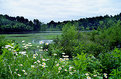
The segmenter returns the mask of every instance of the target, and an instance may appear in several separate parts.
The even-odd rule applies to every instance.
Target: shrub
[[[99,59],[98,59],[92,55],[88,55],[87,58],[88,63],[87,70],[88,71],[91,73],[97,74],[97,72],[101,72],[102,71],[101,66],[102,68],[102,65]]]
[[[121,59],[121,50],[120,50],[117,48],[116,47],[113,51],[102,54],[99,55],[99,58],[102,65],[103,72],[106,73],[110,74],[114,68],[115,69],[121,67],[120,61]]]
[[[103,45],[105,46],[106,43],[106,46],[111,48],[112,49],[116,47],[119,47],[120,49],[121,45],[121,21],[116,22],[118,23],[113,24],[113,26],[105,30],[104,29],[104,33],[102,33],[99,37],[100,40],[98,42]]]
[[[121,67],[119,68],[111,70],[113,71],[108,75],[112,75],[108,78],[113,79],[120,79],[121,77]]]
[[[96,57],[101,53],[105,51],[105,48],[99,44],[97,43],[92,43],[94,42],[86,44],[85,48],[85,52],[89,53],[87,54],[92,54]]]
[[[49,48],[48,49],[48,54],[51,56],[55,54],[57,54],[58,57],[62,57],[62,50],[61,52],[62,48],[61,46],[60,48],[58,47],[54,44],[50,44]]]
[[[74,47],[77,41],[78,36],[78,32],[75,27],[76,26],[68,26],[68,24],[64,26],[62,30],[63,30],[62,33],[62,38],[60,42],[61,46],[63,47],[62,51],[71,57],[72,57],[73,51],[73,45]]]
[[[80,55],[78,53],[77,55],[73,61],[74,61],[75,67],[78,72],[77,71],[78,77],[79,78],[84,78],[85,76],[86,75],[84,73],[88,72],[86,70],[88,64],[86,54],[85,55],[82,51]]]

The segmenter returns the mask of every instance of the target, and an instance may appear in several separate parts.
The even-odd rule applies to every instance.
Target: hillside
[[[52,21],[46,24],[45,24],[41,22],[37,19],[35,19],[32,21],[27,19],[22,16],[12,17],[13,16],[3,15],[1,13],[0,18],[0,33],[4,33],[17,32],[23,32],[38,31],[44,31],[48,30],[51,31],[49,30],[53,31],[62,30],[62,27],[66,25],[64,24],[68,24],[67,23],[71,26],[73,25],[76,26],[77,29],[82,30],[91,30],[106,27],[104,26],[108,27],[112,26],[111,25],[119,20],[121,20],[121,12],[120,14],[113,16],[106,15],[104,16],[99,16],[86,18],[82,18],[78,20],[66,21],[60,22],[56,22]]]

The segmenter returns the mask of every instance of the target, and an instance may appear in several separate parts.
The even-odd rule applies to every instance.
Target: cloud
[[[119,13],[120,13],[121,9],[121,1],[119,0],[0,0],[1,5],[0,6],[0,12],[3,14],[7,14],[13,16],[23,16],[30,19],[38,18],[40,21],[44,22],[48,22],[52,20],[57,21],[69,20],[82,18],[83,17],[89,17],[93,16],[109,14],[112,15]]]

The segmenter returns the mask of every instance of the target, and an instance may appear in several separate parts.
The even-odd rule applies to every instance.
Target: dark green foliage
[[[33,22],[28,20],[28,19],[23,18],[25,17],[18,17],[20,16],[14,17],[13,17],[6,15],[0,15],[0,33],[12,33],[23,32],[38,31],[42,31],[46,30],[46,26],[37,19],[33,19],[35,20]]]
[[[96,57],[97,56],[104,51],[105,48],[102,46],[98,44],[94,43],[89,43],[91,44],[85,45],[85,52],[89,52],[87,53],[92,54]]]
[[[60,55],[61,51],[62,51],[71,57],[75,58],[76,57],[78,58],[76,59],[75,60],[75,65],[77,68],[79,72],[78,74],[81,74],[81,70],[83,72],[85,72],[85,70],[91,73],[107,73],[108,78],[120,78],[121,68],[121,49],[120,51],[121,45],[121,21],[117,21],[117,22],[110,25],[110,27],[108,27],[104,26],[103,21],[101,24],[101,21],[99,27],[104,27],[102,28],[98,28],[98,30],[95,30],[91,32],[86,32],[80,33],[76,30],[74,26],[72,26],[71,25],[69,22],[68,25],[63,28],[62,37],[61,39],[56,40],[56,43],[58,43],[53,46],[57,47],[56,46],[58,47],[54,49],[51,49],[56,52],[61,57]],[[81,69],[81,68],[85,68],[86,69]],[[85,57],[83,58],[83,55]],[[55,50],[58,49],[60,50]],[[73,27],[73,29],[71,28]],[[82,67],[83,66],[85,67]]]
[[[70,23],[67,23],[63,28],[63,29],[62,33],[61,38],[57,38],[54,40],[54,44],[49,47],[49,52],[52,53],[54,53],[52,51],[56,49],[59,49],[57,50],[61,51],[63,52],[58,52],[58,53],[61,57],[61,53],[64,52],[66,55],[69,55],[69,57],[73,57],[71,56],[76,54],[74,54],[74,46],[76,46],[78,42],[78,32],[75,27],[76,26],[70,26]]]
[[[88,63],[87,59],[86,54],[85,55],[82,51],[80,55],[78,53],[77,55],[75,59],[74,58],[74,63],[77,69],[79,69],[79,73],[82,74],[84,73],[88,65]]]
[[[34,31],[40,31],[41,26],[40,28],[41,25],[41,21],[40,23],[38,19],[34,19]]]
[[[49,48],[49,45],[46,45],[44,42],[43,46],[43,50],[45,50]]]
[[[22,32],[37,31],[44,31],[46,30],[51,31],[55,31],[62,30],[63,27],[68,23],[70,23],[70,26],[74,26],[73,25],[77,28],[76,29],[83,31],[84,30],[91,30],[96,29],[94,30],[100,29],[107,28],[111,26],[119,20],[120,20],[121,17],[120,14],[119,15],[111,16],[106,15],[104,16],[98,16],[90,18],[82,18],[78,20],[67,21],[59,22],[54,22],[53,20],[50,22],[46,24],[45,24],[41,22],[37,19],[32,20],[34,21],[29,21],[29,20],[21,16],[13,17],[6,15],[0,15],[0,30],[1,30],[0,32],[4,33],[11,32]]]
[[[73,50],[73,46],[75,46],[77,41],[78,36],[78,32],[75,27],[76,26],[71,26],[68,24],[66,24],[63,28],[62,34],[61,45],[63,47],[62,51],[63,49],[63,53],[64,52],[70,56],[72,56]]]
[[[100,53],[109,52],[107,51],[112,50],[116,47],[121,48],[121,32],[120,34],[121,26],[121,21],[117,21],[116,23],[112,24],[112,26],[108,27],[98,28],[98,30],[96,30],[89,32],[82,33],[78,32],[78,31],[75,26],[71,26],[71,23],[70,22],[65,25],[62,30],[62,35],[61,39],[56,39],[55,48],[57,45],[57,49],[59,49],[71,57],[77,55],[77,53],[79,54],[83,51],[84,53],[93,54],[97,58]],[[99,26],[102,27],[103,25],[103,21],[102,23],[101,21]]]
[[[59,28],[59,30],[63,30],[62,29],[65,25],[65,23],[66,25],[69,21],[72,27],[73,24],[78,30],[93,30],[93,29],[97,30],[98,28],[102,28],[101,29],[105,27],[107,28],[108,27],[112,26],[112,24],[121,19],[120,13],[119,15],[111,16],[107,15],[103,16],[99,16],[88,18],[82,18],[78,20],[66,21],[60,22],[56,22],[52,21],[48,23],[47,24],[48,28],[57,28],[55,29]]]
[[[120,79],[121,77],[121,65],[119,68],[115,69],[114,68],[110,74],[112,76],[110,78],[116,79]]]
[[[101,70],[102,65],[99,59],[98,60],[95,56],[91,55],[88,55],[87,57],[88,67],[87,65],[87,70],[92,73],[94,73],[95,70],[98,70],[95,72],[102,72],[102,68]]]
[[[4,39],[5,37],[1,35],[0,36],[0,54],[2,54],[2,47],[6,45],[7,43],[8,42]]]
[[[62,52],[61,51],[62,47],[60,47],[61,43],[60,44],[60,39],[58,37],[57,35],[56,39],[53,40],[54,43],[52,44],[50,44],[48,51],[49,55],[53,56],[51,55],[54,54],[54,53],[59,55],[61,58],[61,54]],[[57,49],[57,50],[56,51],[56,49]],[[58,53],[58,51],[59,51],[59,52]]]
[[[113,69],[120,68],[121,66],[121,50],[120,50],[117,48],[114,49],[114,50],[110,52],[102,53],[99,55],[99,59],[102,65],[102,69],[103,71],[102,72],[108,73],[108,74],[112,72]]]
[[[105,46],[110,47],[110,49],[113,49],[115,47],[121,48],[121,21],[118,21],[118,22],[114,24],[109,28],[105,30],[100,34],[99,39],[101,40],[98,40],[99,43]]]

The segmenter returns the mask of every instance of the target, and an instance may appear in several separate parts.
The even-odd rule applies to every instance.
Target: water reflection
[[[52,40],[41,40],[40,42],[39,40],[39,44],[48,43],[52,43],[54,41]]]
[[[36,43],[41,44],[48,43],[49,44],[53,42],[53,40],[32,40],[32,43]]]

